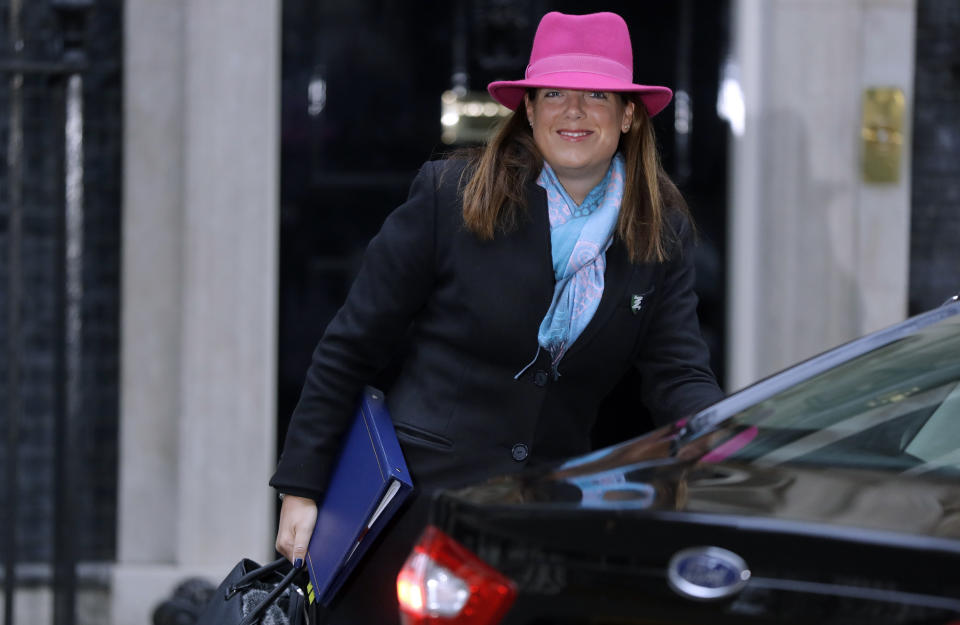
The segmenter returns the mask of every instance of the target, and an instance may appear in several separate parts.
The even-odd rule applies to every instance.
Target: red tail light
[[[464,547],[433,526],[428,526],[398,575],[397,590],[403,625],[494,625],[500,621],[514,601],[517,593],[515,584]]]

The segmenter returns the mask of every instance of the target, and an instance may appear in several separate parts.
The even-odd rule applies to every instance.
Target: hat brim
[[[514,81],[496,81],[489,84],[487,89],[493,99],[511,110],[515,110],[520,104],[527,89],[534,88],[549,88],[605,91],[638,93],[650,117],[662,111],[669,103],[674,93],[668,87],[628,83],[614,78],[595,74],[579,72],[558,72],[539,78]]]

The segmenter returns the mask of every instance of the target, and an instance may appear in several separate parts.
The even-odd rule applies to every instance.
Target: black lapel
[[[616,238],[606,253],[606,268],[604,274],[604,288],[600,303],[593,317],[584,330],[567,351],[563,358],[569,358],[582,349],[607,322],[617,307],[625,301],[625,291],[627,286],[631,281],[636,266],[630,262],[626,252],[626,248],[620,240]],[[560,364],[561,370],[563,366],[562,360]]]
[[[546,191],[536,183],[535,179],[527,183],[526,194],[527,202],[526,217],[529,221],[530,239],[530,249],[522,251],[520,257],[524,257],[527,252],[532,252],[533,257],[538,264],[538,269],[544,272],[544,284],[549,285],[550,289],[550,296],[546,301],[540,314],[545,315],[552,300],[553,289],[556,282],[553,269],[551,237]],[[528,245],[527,241],[521,241],[522,245]]]

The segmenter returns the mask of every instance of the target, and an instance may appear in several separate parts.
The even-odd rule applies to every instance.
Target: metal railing
[[[13,625],[17,584],[19,489],[18,461],[22,418],[22,364],[24,360],[22,321],[24,294],[22,252],[24,213],[24,85],[26,76],[45,75],[48,80],[50,98],[54,99],[59,116],[60,151],[54,158],[56,180],[51,181],[62,200],[62,210],[57,210],[56,311],[54,458],[53,617],[55,625],[73,625],[76,614],[77,567],[73,492],[80,466],[69,442],[76,439],[81,404],[80,363],[81,359],[83,238],[83,74],[86,69],[85,38],[87,16],[94,0],[53,0],[49,3],[57,17],[61,39],[60,58],[54,61],[25,58],[22,25],[23,0],[10,0],[8,10],[9,48],[0,59],[0,71],[9,88],[9,129],[6,149],[8,222],[7,373],[6,501],[4,536],[6,559],[4,570],[4,624]]]

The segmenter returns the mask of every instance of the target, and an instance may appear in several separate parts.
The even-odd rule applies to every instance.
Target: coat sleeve
[[[698,299],[694,290],[695,277],[694,260],[694,238],[690,221],[676,218],[677,244],[665,270],[657,305],[643,344],[634,363],[640,369],[643,401],[657,425],[662,425],[695,412],[723,398],[723,394],[710,367],[708,348],[701,334],[696,310]]]
[[[407,201],[391,213],[367,248],[361,267],[344,303],[326,329],[314,352],[298,404],[293,413],[278,466],[270,484],[282,492],[320,499],[325,490],[342,437],[350,422],[361,390],[384,367],[418,311],[424,306],[432,291],[435,279],[436,207],[435,164],[429,161],[422,168],[412,184]]]

